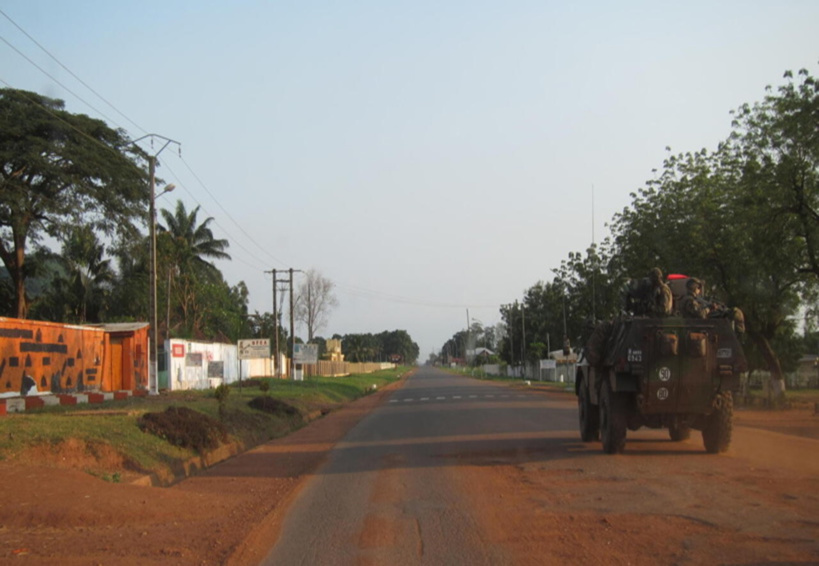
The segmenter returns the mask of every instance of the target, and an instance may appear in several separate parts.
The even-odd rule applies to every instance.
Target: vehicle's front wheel
[[[605,378],[601,388],[599,417],[600,421],[600,428],[604,452],[611,454],[623,452],[625,445],[627,422],[627,397],[623,393],[613,392],[609,380]]]
[[[712,414],[707,417],[706,424],[702,432],[703,439],[706,451],[711,454],[726,452],[730,445],[732,434],[733,404],[732,394],[729,390],[721,394],[721,401],[720,405]]]
[[[677,424],[669,427],[669,433],[671,441],[682,441],[686,440],[690,437],[691,431],[690,427],[686,424]]]
[[[581,438],[583,442],[591,442],[599,439],[600,429],[599,413],[596,407],[591,403],[589,394],[588,385],[582,376],[578,384],[578,403],[579,421]]]

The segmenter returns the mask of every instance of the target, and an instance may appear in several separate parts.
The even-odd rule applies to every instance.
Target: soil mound
[[[251,408],[270,414],[302,418],[300,411],[295,407],[287,403],[275,398],[267,396],[259,396],[250,401],[248,404]]]
[[[227,440],[227,433],[222,423],[215,419],[197,411],[184,407],[170,407],[162,412],[145,413],[138,421],[138,425],[141,430],[155,435],[177,446],[193,449],[201,453],[218,447],[221,441]]]

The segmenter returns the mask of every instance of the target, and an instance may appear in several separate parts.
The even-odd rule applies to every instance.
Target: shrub
[[[220,384],[215,390],[214,395],[218,402],[219,417],[224,420],[227,399],[230,393],[230,389],[229,385],[225,384]]]

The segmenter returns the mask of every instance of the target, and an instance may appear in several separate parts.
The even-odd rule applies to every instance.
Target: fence
[[[560,383],[574,383],[576,371],[576,363],[558,361],[553,368],[545,368],[542,362],[547,360],[542,360],[535,363],[524,366],[511,366],[494,364],[490,364],[482,366],[482,370],[486,375],[497,376],[501,376],[538,381],[544,381]]]
[[[305,377],[311,377],[315,376],[330,377],[343,376],[353,374],[365,374],[383,370],[395,368],[395,364],[389,363],[362,363],[342,362],[320,361],[316,364],[305,364],[303,367]]]
[[[791,390],[806,389],[814,389],[819,388],[819,373],[815,370],[806,370],[801,367],[798,371],[785,373],[784,376],[786,388]],[[762,370],[754,370],[747,375],[747,387],[751,389],[760,389],[764,388],[771,378],[770,372]]]

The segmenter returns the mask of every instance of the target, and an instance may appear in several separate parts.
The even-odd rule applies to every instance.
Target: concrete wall
[[[168,383],[163,385],[169,390],[208,389],[224,383],[231,383],[238,382],[239,377],[238,356],[238,347],[232,344],[196,342],[178,339],[171,339],[164,344],[169,354]]]

